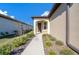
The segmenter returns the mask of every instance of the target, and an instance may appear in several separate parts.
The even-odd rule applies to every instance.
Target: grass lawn
[[[7,39],[9,38],[3,38],[5,39],[0,39],[0,46],[2,46],[2,45],[7,43],[13,40],[11,39],[13,38]]]
[[[65,45],[64,44],[62,41],[58,40],[54,37],[52,37],[52,36],[47,34],[43,34],[42,38],[43,38],[44,51],[46,55],[75,55],[76,53],[70,49],[70,48]]]

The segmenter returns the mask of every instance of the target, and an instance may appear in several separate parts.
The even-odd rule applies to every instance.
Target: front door
[[[41,26],[43,24],[39,23],[38,24],[38,32],[41,32],[42,31]]]

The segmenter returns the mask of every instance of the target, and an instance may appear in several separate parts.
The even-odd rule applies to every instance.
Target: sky
[[[28,24],[33,25],[33,21],[31,17],[34,16],[46,16],[50,13],[49,12],[53,6],[55,4],[49,3],[0,3],[0,13],[6,15],[6,16],[10,16],[10,17],[23,22]]]

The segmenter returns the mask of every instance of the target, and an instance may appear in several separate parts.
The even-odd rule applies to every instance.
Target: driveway
[[[43,45],[42,34],[37,34],[32,40],[22,53],[21,55],[44,55],[44,49]]]

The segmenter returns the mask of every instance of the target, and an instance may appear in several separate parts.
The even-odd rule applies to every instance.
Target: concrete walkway
[[[44,51],[42,38],[42,34],[37,34],[32,40],[29,44],[25,49],[21,55],[44,55]]]

